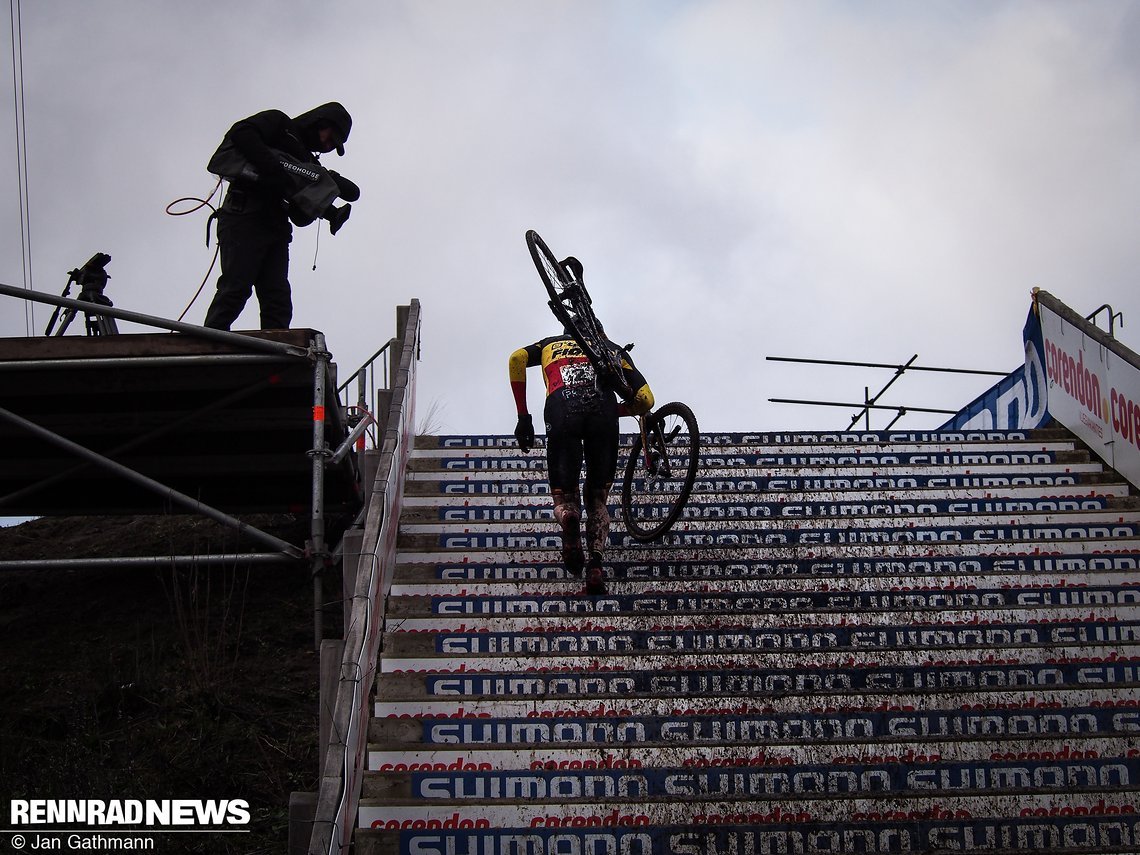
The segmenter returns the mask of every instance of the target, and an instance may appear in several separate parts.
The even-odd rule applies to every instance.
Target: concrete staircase
[[[359,854],[542,855],[1018,851],[1046,847],[1056,852],[1140,852],[1140,513],[1127,485],[1080,450],[1066,432],[982,434],[880,433],[705,435],[701,473],[685,516],[663,542],[644,545],[627,540],[617,518],[609,551],[611,595],[592,599],[556,562],[559,543],[546,493],[543,449],[521,456],[510,437],[421,438],[410,463],[395,580],[391,592],[356,847]]]

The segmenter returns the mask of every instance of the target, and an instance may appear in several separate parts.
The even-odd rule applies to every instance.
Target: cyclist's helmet
[[[570,256],[560,262],[561,266],[577,281],[584,281],[583,265],[576,257]]]

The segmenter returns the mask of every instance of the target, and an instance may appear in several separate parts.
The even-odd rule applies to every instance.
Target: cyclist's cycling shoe
[[[598,596],[607,594],[604,571],[602,564],[601,557],[597,555],[591,555],[590,559],[586,567],[586,577],[585,594],[592,596]]]
[[[561,510],[561,515],[558,519],[563,533],[563,542],[565,546],[576,546],[580,544],[581,517],[579,512],[571,506]]]
[[[563,547],[562,552],[563,563],[568,572],[575,576],[581,576],[585,563],[585,556],[582,547],[580,545],[569,547]]]

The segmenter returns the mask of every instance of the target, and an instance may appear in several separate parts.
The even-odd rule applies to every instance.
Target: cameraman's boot
[[[346,204],[339,208],[330,205],[320,217],[330,222],[330,233],[335,235],[337,232],[349,218],[351,211],[351,204]]]

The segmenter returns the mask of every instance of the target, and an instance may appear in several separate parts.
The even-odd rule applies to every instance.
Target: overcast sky
[[[444,433],[511,432],[516,421],[505,368],[510,351],[556,330],[523,237],[537,229],[557,253],[582,258],[596,307],[614,340],[638,342],[634,354],[660,400],[687,400],[706,430],[845,429],[854,410],[768,403],[770,397],[854,402],[890,381],[891,371],[778,364],[767,356],[876,362],[1008,371],[1022,362],[1021,328],[1036,286],[1086,315],[1105,302],[1124,315],[1116,336],[1139,350],[1140,2],[666,2],[662,0],[362,0],[355,2],[120,0],[31,0],[22,4],[23,75],[30,217],[30,267],[21,260],[11,42],[0,70],[5,86],[0,137],[0,282],[59,294],[71,270],[99,250],[111,254],[109,297],[122,308],[175,319],[190,302],[213,257],[204,241],[205,213],[171,218],[163,210],[176,197],[208,195],[214,183],[204,166],[229,125],[270,106],[295,115],[325,101],[340,100],[355,118],[345,157],[322,160],[363,187],[349,223],[334,237],[315,227],[297,230],[292,247],[294,325],[323,330],[343,374],[392,336],[395,306],[418,297],[424,310],[418,412],[437,406],[433,427]],[[883,401],[913,407],[958,408],[994,381],[908,373]],[[0,336],[27,334],[21,302],[0,296]],[[216,270],[185,319],[200,324],[214,289]],[[897,426],[930,429],[946,417],[910,413]],[[540,378],[531,371],[531,410],[541,412]],[[253,299],[234,329],[258,326]],[[41,334],[51,311],[40,305],[32,332]]]

